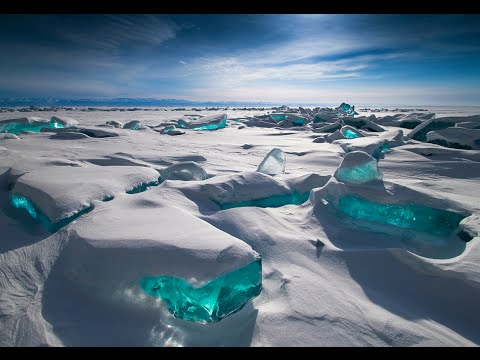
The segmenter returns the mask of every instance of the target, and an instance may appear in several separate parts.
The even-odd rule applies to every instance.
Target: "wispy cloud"
[[[158,45],[168,40],[175,38],[177,32],[181,27],[169,18],[152,15],[107,15],[102,23],[86,27],[80,31],[65,31],[61,29],[60,36],[67,40],[86,48],[97,49],[105,51],[114,51],[126,46]]]

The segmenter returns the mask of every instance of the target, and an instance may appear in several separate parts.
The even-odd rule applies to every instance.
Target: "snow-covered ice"
[[[479,117],[472,109],[417,112],[368,111],[344,104],[337,108],[280,107],[267,110],[202,110],[150,110],[132,113],[117,111],[83,111],[29,112],[30,117],[23,119],[11,112],[0,113],[0,326],[0,346],[441,346],[471,346],[480,344],[478,300],[480,296],[480,205],[476,196],[480,178]]]

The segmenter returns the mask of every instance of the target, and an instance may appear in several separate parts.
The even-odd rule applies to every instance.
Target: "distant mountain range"
[[[282,104],[262,102],[241,102],[211,101],[192,101],[181,99],[165,99],[143,98],[114,98],[108,99],[96,98],[74,99],[44,98],[0,98],[0,107],[19,106],[110,106],[170,106],[176,106],[174,107],[185,106],[189,107],[196,106],[267,106],[282,105]]]

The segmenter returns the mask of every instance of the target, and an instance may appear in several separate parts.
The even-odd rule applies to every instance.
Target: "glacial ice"
[[[273,208],[280,207],[287,205],[298,205],[302,204],[308,200],[310,192],[301,193],[293,192],[289,194],[274,195],[269,197],[263,198],[253,199],[245,201],[232,203],[224,203],[219,205],[222,210],[241,207],[260,207],[264,208],[273,207]]]
[[[133,121],[127,122],[127,123],[123,125],[123,129],[135,130],[139,130],[143,128],[143,127],[140,121],[136,120],[131,120]]]
[[[361,184],[374,180],[382,180],[382,175],[378,169],[377,160],[367,153],[360,151],[354,151],[346,154],[341,164],[337,169],[334,175],[337,180],[344,183]]]
[[[49,218],[44,214],[41,211],[37,206],[27,198],[21,195],[13,193],[10,197],[10,203],[14,208],[18,209],[22,209],[26,211],[33,219],[39,221],[49,232],[53,233],[57,231],[68,224],[84,214],[89,212],[94,208],[90,206],[79,211],[68,217],[59,220],[55,222],[51,222]]]
[[[229,315],[241,310],[248,301],[260,294],[262,286],[262,272],[261,257],[243,267],[225,274],[198,287],[194,286],[180,278],[169,276],[145,277],[141,282],[142,289],[150,295],[160,297],[170,312],[174,317],[194,322],[207,323],[217,322]]]
[[[177,121],[177,126],[181,128],[197,130],[217,130],[223,128],[227,126],[227,114],[223,113],[225,114],[207,116],[196,119],[185,117]]]
[[[338,107],[334,109],[340,114],[351,115],[359,115],[357,114],[359,113],[355,112],[355,106],[352,106],[346,103],[343,103]]]
[[[348,126],[343,126],[340,130],[341,133],[348,139],[354,139],[359,137],[363,137],[364,135],[359,132],[359,131],[352,127],[347,125]]]
[[[286,160],[285,154],[280,148],[275,148],[270,151],[257,168],[257,172],[259,172],[273,176],[280,174],[285,172]]]
[[[39,132],[43,129],[64,128],[64,124],[57,122],[52,118],[52,120],[48,120],[36,117],[28,117],[24,118],[11,119],[0,121],[0,132],[16,134],[26,131],[35,132]]]
[[[449,236],[452,232],[458,228],[460,222],[465,216],[452,212],[414,204],[397,205],[374,202],[355,195],[345,194],[339,200],[338,209],[345,214],[356,219],[360,219],[419,231],[441,236]]]
[[[169,180],[197,181],[208,179],[208,175],[204,169],[197,163],[193,161],[187,161],[174,164],[164,169],[160,170],[161,177],[162,181]]]

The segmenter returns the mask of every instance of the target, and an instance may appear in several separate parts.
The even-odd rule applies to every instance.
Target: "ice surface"
[[[367,143],[383,140],[395,149],[378,163],[388,181],[373,181],[362,184],[341,183],[333,176],[346,154],[338,143],[311,143],[319,134],[314,132],[317,124],[310,123],[284,131],[271,118],[270,128],[257,128],[263,115],[278,109],[176,109],[159,107],[133,113],[147,127],[162,129],[180,117],[194,113],[210,116],[226,112],[230,118],[244,119],[219,131],[186,131],[184,136],[170,137],[151,131],[133,131],[93,125],[110,121],[131,121],[133,112],[109,109],[94,111],[88,109],[28,112],[34,116],[72,116],[93,133],[100,130],[120,136],[79,140],[55,140],[51,133],[80,132],[77,128],[51,129],[16,140],[0,140],[0,229],[0,346],[425,346],[475,346],[480,344],[478,300],[480,296],[480,268],[478,183],[480,150],[462,150],[409,140],[405,145],[398,128],[383,124],[381,111],[373,121],[385,126],[385,133],[359,129],[366,137],[340,140],[365,151]],[[195,289],[252,263],[260,253],[262,257],[262,292],[240,311],[214,324],[198,324],[173,318],[161,298],[148,295],[141,287],[142,279],[164,277],[181,280]],[[93,205],[93,209],[52,235],[35,225],[26,209],[13,209],[8,202],[11,190],[21,175],[41,170],[52,175],[51,180],[63,175],[67,184],[47,193],[59,199],[57,192],[71,194],[79,204]],[[337,209],[343,195],[357,196],[374,204],[399,206],[412,205],[451,212],[467,217],[447,236],[350,216]],[[91,185],[96,200],[89,201],[82,183],[89,182],[69,172],[72,167],[88,167],[103,170],[89,175],[91,181],[104,178],[119,166],[131,165],[134,173],[149,167],[158,171],[175,163],[194,160],[211,176],[203,181],[167,181],[140,194],[125,194],[135,186],[117,178],[105,181],[105,188]],[[222,211],[217,204],[233,204],[310,191],[310,200],[299,206],[269,207],[239,207]],[[271,148],[283,149],[289,161],[288,174],[273,176],[253,171]],[[323,125],[352,117],[335,115],[333,109],[311,108],[312,115],[292,107],[290,115],[328,119]],[[444,108],[444,115],[464,111],[479,113],[478,108]],[[0,119],[18,116],[19,112],[0,112]],[[476,123],[470,117],[455,124]],[[99,201],[111,192],[110,202]],[[248,150],[242,149],[243,144],[254,145]],[[375,144],[380,153],[384,145]],[[250,126],[237,130],[242,123]]]
[[[341,197],[339,201],[339,210],[347,215],[356,219],[360,219],[387,224],[403,228],[411,229],[428,233],[440,236],[449,236],[458,228],[459,224],[465,217],[460,214],[413,204],[396,205],[373,202],[355,195],[348,194]]]
[[[258,167],[257,171],[262,173],[274,176],[285,172],[286,158],[284,152],[279,148],[273,148],[262,161]]]
[[[147,277],[142,280],[142,287],[148,294],[162,298],[168,309],[175,317],[186,320],[203,323],[217,322],[225,317],[242,309],[249,300],[259,295],[261,291],[262,275],[261,259],[260,258],[245,266],[223,275],[200,286],[193,286],[183,279],[168,276],[152,277]]]
[[[360,151],[354,151],[346,154],[342,162],[342,163],[336,171],[334,176],[339,181],[346,183],[360,184],[375,180],[382,179],[382,174],[379,172],[377,160],[367,153]]]
[[[193,161],[186,161],[188,162],[183,162],[172,165],[164,169],[160,170],[161,177],[162,181],[168,180],[199,181],[207,179],[208,175],[204,169],[197,163]]]

